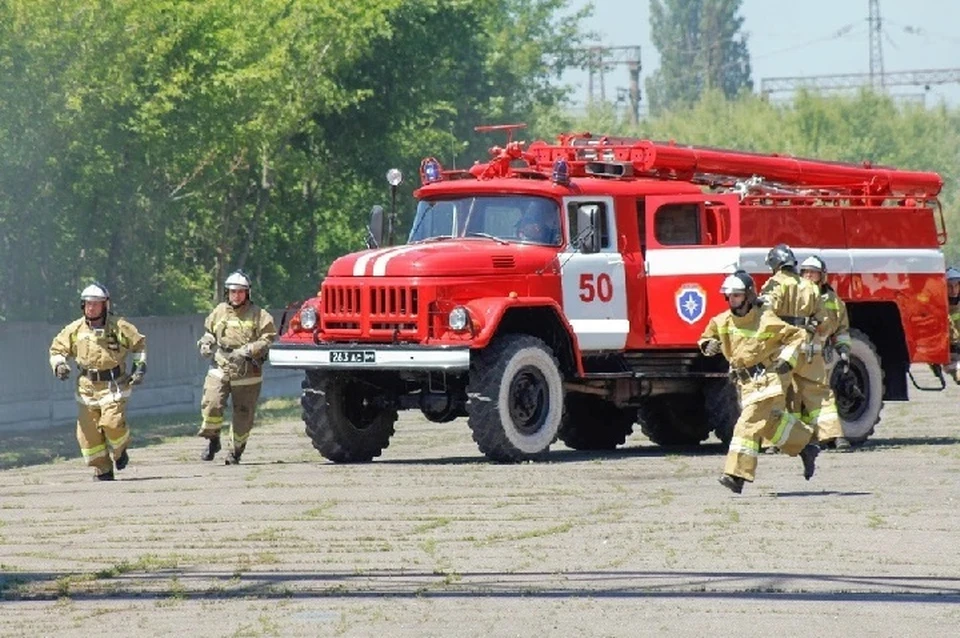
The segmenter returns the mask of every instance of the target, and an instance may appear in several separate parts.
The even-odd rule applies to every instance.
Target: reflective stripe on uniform
[[[775,336],[773,332],[759,332],[754,330],[727,325],[720,325],[718,329],[719,334],[731,334],[739,336],[763,340],[771,338]]]
[[[797,419],[791,414],[787,412],[784,412],[781,417],[776,430],[771,440],[774,445],[781,445],[788,440],[794,426],[797,422]]]
[[[827,422],[839,419],[838,411],[835,405],[831,405],[823,408],[813,410],[806,414],[806,416],[803,421],[811,425],[818,425]]]
[[[235,445],[244,445],[249,438],[250,434],[248,431],[246,434],[240,435],[233,433],[233,441]]]
[[[782,359],[789,362],[791,366],[795,367],[797,362],[798,351],[798,347],[794,345],[795,346],[786,346],[781,350],[780,357]]]
[[[128,430],[122,436],[117,439],[112,439],[107,436],[107,440],[110,446],[115,449],[124,444],[128,442],[130,438],[130,434]]]
[[[142,362],[146,360],[146,352],[137,352],[132,354],[132,361],[136,363],[138,362]]]
[[[732,437],[729,446],[729,452],[751,456],[758,457],[759,449],[759,444],[755,441],[738,437]]]
[[[844,333],[835,335],[835,341],[837,345],[842,344],[851,345],[852,341],[850,335],[847,333]]]
[[[90,448],[81,448],[81,453],[84,458],[89,460],[99,458],[107,454],[106,448],[106,444],[100,444]]]
[[[258,384],[262,382],[262,377],[249,377],[230,380],[230,386],[245,386],[254,385]]]
[[[219,426],[222,425],[224,420],[222,416],[209,416],[203,416],[203,425],[215,425]]]

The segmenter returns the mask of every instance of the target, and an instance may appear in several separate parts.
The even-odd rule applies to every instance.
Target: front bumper
[[[324,344],[317,346],[305,344],[288,344],[281,343],[270,346],[269,361],[273,367],[307,369],[332,369],[353,370],[357,369],[390,370],[463,371],[469,370],[470,348],[460,346],[438,347],[426,347],[411,345],[371,344]]]

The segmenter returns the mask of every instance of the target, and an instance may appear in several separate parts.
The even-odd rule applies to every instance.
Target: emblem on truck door
[[[700,285],[693,283],[684,284],[675,292],[675,305],[678,315],[686,322],[690,324],[694,324],[704,316],[706,308],[706,295],[704,290]]]

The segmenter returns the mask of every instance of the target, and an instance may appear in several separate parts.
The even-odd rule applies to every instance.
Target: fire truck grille
[[[322,287],[323,311],[321,316],[324,330],[330,332],[343,331],[355,336],[373,336],[394,338],[398,335],[413,335],[417,333],[420,314],[420,295],[416,286],[393,285],[344,284],[324,283]]]
[[[322,289],[323,311],[323,317],[328,323],[361,317],[362,310],[361,306],[362,290],[360,286],[340,285],[324,285]]]

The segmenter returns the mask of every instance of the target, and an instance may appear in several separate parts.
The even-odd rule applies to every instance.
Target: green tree
[[[719,90],[728,97],[734,97],[743,89],[752,90],[751,70],[746,34],[741,31],[744,20],[739,14],[742,0],[650,0],[652,38],[661,58],[660,67],[646,81],[647,96],[652,113],[657,113],[675,106],[695,103],[705,91]]]

